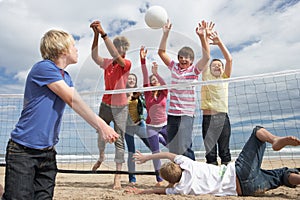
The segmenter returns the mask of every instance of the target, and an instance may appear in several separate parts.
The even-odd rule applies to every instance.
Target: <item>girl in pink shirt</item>
[[[166,129],[167,121],[166,108],[167,102],[168,90],[164,90],[146,91],[144,93],[146,104],[147,115],[146,124],[146,129],[150,148],[153,154],[160,152],[159,142],[166,147],[167,135]],[[144,87],[154,86],[165,85],[164,80],[158,75],[157,70],[158,65],[154,61],[152,68],[152,75],[148,76],[148,73],[146,65],[146,59],[147,51],[143,45],[140,50],[140,56],[144,83]],[[159,159],[154,159],[153,164],[155,169],[157,184],[155,185],[160,186],[163,179],[159,175],[159,170],[161,166],[161,163]]]

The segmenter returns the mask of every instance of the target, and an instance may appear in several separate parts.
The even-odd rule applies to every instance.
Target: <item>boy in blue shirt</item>
[[[118,134],[110,127],[87,106],[73,87],[73,83],[69,74],[64,70],[68,65],[77,63],[78,53],[73,37],[69,34],[63,31],[55,30],[50,30],[42,37],[40,45],[40,50],[43,60],[35,64],[31,69],[27,77],[25,88],[23,109],[19,120],[11,134],[6,151],[5,189],[2,199],[52,199],[53,195],[57,170],[55,145],[58,144],[61,121],[66,103],[95,129],[106,142],[112,143],[118,138]]]

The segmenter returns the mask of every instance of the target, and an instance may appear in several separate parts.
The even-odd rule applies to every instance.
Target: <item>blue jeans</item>
[[[56,152],[54,149],[46,150],[39,150],[28,148],[22,145],[16,143],[11,140],[8,143],[6,151],[6,159],[5,182],[5,191],[2,199],[13,200],[37,200],[44,199],[42,200],[52,199],[55,185],[55,181],[57,172],[56,157]]]
[[[138,135],[141,140],[143,141],[145,145],[149,148],[149,143],[147,139],[146,129],[144,121],[140,121],[142,122],[138,125],[131,126],[127,126],[126,129],[125,138],[128,150],[128,157],[127,162],[129,174],[129,182],[136,182],[136,178],[134,174],[135,170],[135,163],[133,160],[133,155],[136,151],[134,137],[134,135]]]
[[[192,137],[193,127],[194,117],[186,116],[176,116],[168,115],[167,128],[167,135],[168,133],[167,141],[169,152],[174,153],[180,155],[184,155],[188,157],[193,160],[195,160],[195,157],[194,152],[192,149]]]
[[[206,151],[206,162],[212,164],[218,164],[217,161],[217,150],[218,148],[218,153],[221,159],[221,164],[226,164],[231,161],[231,156],[229,146],[230,139],[231,133],[231,127],[229,118],[227,113],[217,113],[219,114],[211,115],[203,115],[202,128],[202,134],[205,147]]]
[[[290,187],[294,187],[288,183],[288,175],[292,172],[296,173],[299,172],[295,169],[289,169],[285,167],[279,169],[267,170],[261,169],[261,166],[266,145],[266,143],[260,141],[256,136],[256,131],[263,127],[258,126],[253,129],[252,134],[246,143],[237,159],[235,163],[236,170],[236,174],[239,180],[243,196],[247,196],[256,194],[272,189],[274,189],[280,186],[284,185]]]

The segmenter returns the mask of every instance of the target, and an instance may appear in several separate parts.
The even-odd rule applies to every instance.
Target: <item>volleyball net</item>
[[[197,103],[193,131],[193,149],[195,153],[196,160],[205,162],[205,149],[202,137],[202,114],[200,108],[201,101],[200,97],[201,86],[211,84],[216,84],[228,82],[229,86],[228,100],[229,100],[229,115],[231,123],[231,136],[230,145],[232,160],[236,159],[242,148],[256,125],[260,125],[266,128],[275,135],[282,136],[291,135],[300,138],[300,69],[280,72],[233,78],[227,80],[202,82],[204,81],[199,81],[186,84],[167,85],[154,87],[129,89],[110,91],[102,91],[81,93],[81,96],[97,114],[98,112],[103,93],[121,93],[137,91],[156,90],[176,88],[183,88],[191,86],[195,86]],[[97,135],[96,131],[71,109],[66,107],[62,123],[59,143],[56,146],[58,167],[60,172],[81,173],[92,173],[91,168],[98,159],[99,153],[97,143]],[[23,95],[16,94],[12,95],[0,94],[0,165],[5,167],[5,150],[10,134],[18,120],[23,106]],[[300,152],[300,147],[287,147],[277,152],[273,151],[270,145],[267,145],[264,160],[264,165],[268,167],[275,165],[279,165],[296,168],[299,168]],[[129,173],[126,162],[124,164],[121,172],[115,172],[114,151],[114,144],[107,144],[105,152],[105,160],[99,169],[96,173]],[[154,169],[151,161],[141,165],[136,165],[137,174],[153,174]],[[135,140],[136,149],[146,154],[152,153],[137,136]],[[125,161],[127,161],[128,152],[126,147],[125,152]],[[167,147],[161,146],[161,151],[168,151]]]

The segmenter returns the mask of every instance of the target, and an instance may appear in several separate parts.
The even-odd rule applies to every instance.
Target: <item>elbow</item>
[[[206,54],[204,58],[206,63],[209,63],[211,56],[210,58],[210,54]]]
[[[232,57],[231,56],[225,61],[228,63],[231,65],[232,65],[233,61]]]
[[[96,62],[97,60],[97,55],[92,53],[91,56],[91,58],[94,59],[92,60]]]
[[[72,108],[73,108],[74,102],[73,98],[67,98],[63,100],[65,101],[64,102],[70,106]]]
[[[158,50],[158,55],[162,58],[165,53],[165,50],[161,49]]]

